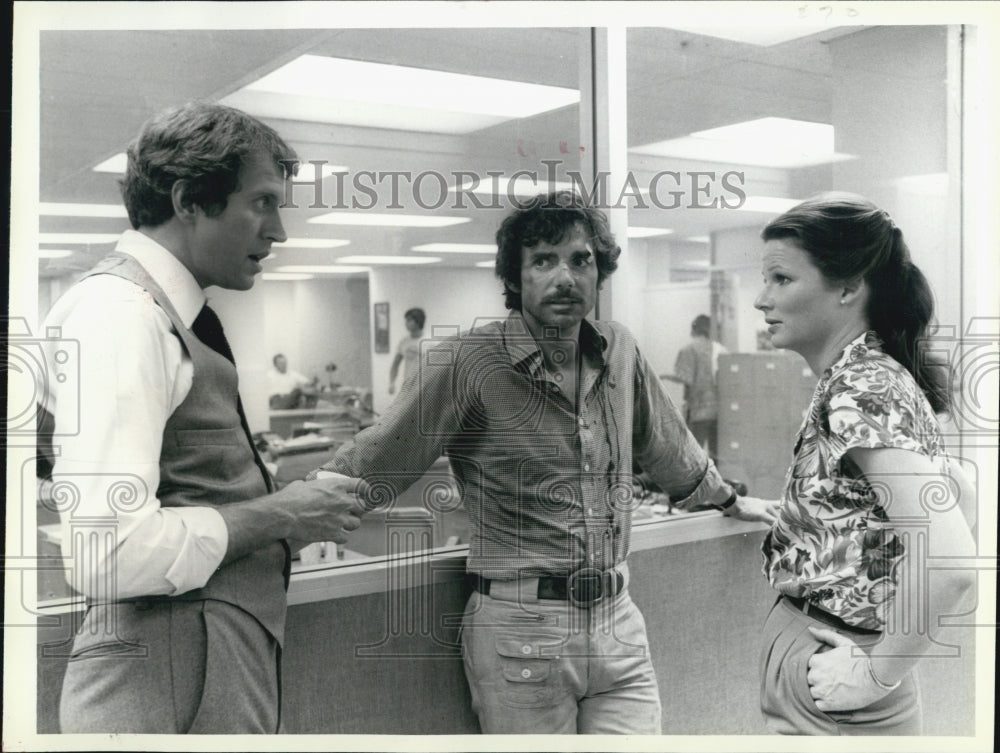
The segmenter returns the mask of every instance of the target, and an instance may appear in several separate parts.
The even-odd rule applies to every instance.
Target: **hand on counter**
[[[723,511],[724,515],[747,521],[756,521],[763,522],[772,525],[776,519],[780,505],[779,500],[770,500],[745,496],[738,496],[735,503]]]

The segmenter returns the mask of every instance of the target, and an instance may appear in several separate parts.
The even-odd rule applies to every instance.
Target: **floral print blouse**
[[[903,539],[898,537],[867,479],[845,453],[852,448],[899,448],[918,452],[938,462],[944,471],[947,461],[936,416],[914,379],[900,364],[880,350],[881,342],[874,330],[857,337],[820,379],[798,435],[779,514],[763,544],[764,572],[773,587],[783,594],[803,598],[854,626],[877,630],[884,627],[889,604],[895,596],[895,571],[904,553]]]

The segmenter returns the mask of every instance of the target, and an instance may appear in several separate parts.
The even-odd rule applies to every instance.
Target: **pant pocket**
[[[534,708],[552,705],[556,702],[556,689],[560,685],[558,662],[554,657],[558,656],[558,649],[562,642],[558,637],[529,635],[497,635],[495,643],[499,674],[503,678],[499,696],[504,704],[519,708]]]
[[[824,711],[819,709],[811,692],[808,682],[808,665],[811,658],[816,654],[831,649],[829,645],[812,638],[810,634],[806,634],[801,640],[794,653],[789,680],[792,686],[792,691],[807,712],[812,715],[835,724],[850,719],[852,711]]]

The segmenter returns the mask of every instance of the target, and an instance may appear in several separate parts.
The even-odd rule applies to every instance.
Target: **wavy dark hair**
[[[886,212],[864,197],[851,193],[829,192],[807,200],[768,223],[761,235],[764,240],[790,239],[805,252],[827,281],[837,283],[863,279],[869,287],[866,315],[870,326],[882,340],[884,351],[910,372],[937,413],[951,409],[950,376],[947,366],[924,352],[925,339],[934,314],[933,294],[923,273],[912,261],[901,231]]]
[[[404,314],[404,319],[412,319],[416,324],[419,329],[423,329],[426,319],[425,311],[422,308],[416,307],[407,310]]]
[[[128,148],[126,173],[121,182],[122,194],[132,228],[159,226],[174,215],[171,191],[176,180],[188,180],[187,198],[212,217],[225,209],[228,196],[238,190],[238,174],[243,165],[254,159],[270,158],[283,175],[294,174],[298,166],[296,153],[272,128],[239,110],[214,103],[194,102],[159,113],[143,125],[138,136]]]
[[[505,305],[507,309],[521,310],[521,294],[511,289],[510,284],[520,285],[523,247],[532,248],[542,242],[554,245],[559,244],[576,224],[580,224],[590,237],[597,263],[599,287],[617,268],[617,260],[622,250],[616,243],[605,214],[587,205],[577,194],[569,191],[559,191],[552,193],[539,195],[522,204],[502,222],[496,234],[498,249],[495,266],[496,275],[504,282]]]

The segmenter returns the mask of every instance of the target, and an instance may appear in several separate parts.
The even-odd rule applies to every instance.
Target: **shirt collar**
[[[138,261],[154,281],[164,292],[185,326],[190,327],[207,301],[203,291],[191,273],[177,257],[164,247],[148,236],[135,230],[126,230],[119,240],[116,250],[131,256]]]
[[[836,361],[824,373],[823,377],[827,378],[835,372],[855,362],[865,359],[871,350],[882,351],[882,340],[874,330],[869,330],[862,333],[846,345]]]
[[[521,312],[513,309],[503,324],[504,346],[513,366],[523,368],[531,374],[536,375],[544,368],[541,350],[529,330]],[[604,366],[604,353],[608,346],[608,341],[589,320],[585,319],[581,321],[580,340],[583,357],[599,366]]]

